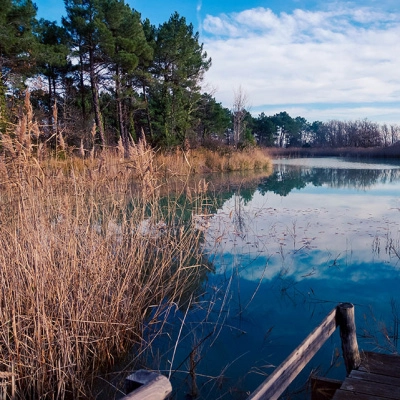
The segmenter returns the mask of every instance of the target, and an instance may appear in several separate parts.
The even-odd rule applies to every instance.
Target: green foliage
[[[102,22],[99,26],[101,38],[100,47],[104,54],[108,56],[113,65],[114,71],[117,66],[125,73],[134,73],[141,60],[151,61],[152,57],[152,49],[147,42],[140,19],[140,14],[136,11],[131,9],[124,1],[116,0],[101,0],[102,14]]]
[[[55,73],[54,68],[65,68],[67,65],[67,57],[69,53],[67,32],[64,28],[57,25],[53,20],[53,22],[42,19],[38,22],[37,29],[37,34],[39,41],[39,50],[38,61],[43,64],[39,65],[43,70],[38,69],[46,76],[51,76]]]
[[[38,53],[37,70],[39,74],[43,74],[47,79],[48,83],[48,98],[47,111],[50,112],[55,100],[57,87],[59,82],[66,74],[70,66],[67,59],[69,53],[68,40],[68,36],[66,30],[62,27],[58,26],[56,22],[52,22],[47,20],[41,19],[38,23],[36,29],[38,41]]]
[[[313,139],[313,137],[310,125],[304,118],[300,117],[293,118],[286,112],[281,112],[272,116],[267,116],[263,113],[260,114],[257,119],[254,120],[254,129],[260,145],[271,146],[276,145],[279,147],[296,147],[304,145]]]
[[[247,148],[247,146],[252,146],[256,145],[256,140],[253,134],[251,129],[247,128],[244,133],[244,144]]]
[[[300,140],[299,130],[299,126],[295,119],[294,119],[286,112],[280,112],[279,114],[275,114],[272,118],[272,122],[273,122],[277,129],[278,143],[280,147],[284,147],[295,146],[299,144]]]
[[[108,68],[112,71],[115,84],[114,88],[116,104],[115,111],[117,116],[119,136],[121,137],[126,150],[130,142],[135,135],[134,126],[134,114],[141,105],[131,100],[137,97],[133,89],[139,84],[142,75],[137,67],[149,64],[153,56],[153,49],[147,42],[140,18],[140,14],[132,9],[122,1],[118,0],[102,0],[101,4],[102,14],[102,23],[100,26],[100,34],[101,36],[100,47],[105,57],[109,62]]]
[[[276,131],[276,125],[272,122],[271,118],[266,116],[265,113],[261,113],[258,117],[254,122],[254,130],[257,137],[260,145],[268,146],[272,146],[274,143],[274,138]]]
[[[0,8],[0,124],[0,132],[4,132],[7,121],[9,118],[5,98],[7,88],[18,89],[23,89],[23,85],[24,79],[34,73],[35,61],[37,54],[37,42],[33,32],[35,22],[36,8],[31,0],[2,0]]]
[[[201,96],[199,84],[203,77],[204,72],[208,70],[211,64],[211,59],[207,58],[207,53],[203,51],[203,45],[199,43],[199,33],[194,33],[192,24],[187,25],[185,18],[180,17],[178,13],[174,13],[169,20],[153,32],[155,39],[154,61],[151,70],[155,83],[149,87],[149,93],[152,122],[154,129],[155,142],[166,146],[182,144],[193,136],[193,124],[195,120],[195,112]]]
[[[17,0],[2,0],[0,11],[0,64],[1,76],[3,83],[9,74],[20,74],[25,76],[32,72],[32,68],[34,65],[37,48],[37,43],[33,31],[36,13],[36,7],[31,0],[15,1]]]
[[[222,138],[224,133],[231,127],[231,121],[232,117],[229,109],[225,108],[213,98],[210,94],[205,93],[201,95],[195,115],[198,121],[197,130],[197,138],[203,143],[211,138]]]
[[[103,124],[99,101],[99,93],[101,81],[105,78],[104,74],[106,63],[101,47],[102,40],[106,41],[104,33],[105,29],[104,26],[102,5],[100,0],[65,0],[65,4],[67,13],[67,17],[63,19],[63,24],[70,35],[70,39],[72,54],[79,58],[80,64],[80,87],[82,97],[84,92],[84,85],[85,73],[89,75],[90,86],[92,97],[92,104],[98,136],[101,145],[105,145],[105,137]],[[83,118],[85,118],[86,110],[82,109]]]

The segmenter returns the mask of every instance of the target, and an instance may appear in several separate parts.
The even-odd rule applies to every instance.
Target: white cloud
[[[197,17],[197,21],[199,28],[199,33],[202,34],[202,29],[201,16],[202,4],[202,0],[198,0],[197,2],[196,11]]]
[[[206,248],[213,254],[218,249],[217,255],[223,256],[233,264],[226,262],[229,268],[241,266],[241,277],[248,280],[271,279],[276,278],[285,268],[285,274],[297,280],[310,279],[332,279],[332,266],[346,271],[346,278],[355,281],[373,278],[373,273],[391,276],[398,268],[398,259],[388,252],[383,251],[376,253],[373,249],[374,241],[384,248],[390,234],[397,238],[400,231],[396,219],[398,213],[399,199],[391,195],[400,189],[399,181],[390,185],[378,182],[365,187],[360,183],[358,192],[348,188],[344,191],[337,191],[334,184],[325,183],[322,187],[305,189],[301,191],[293,190],[289,196],[280,196],[270,191],[263,195],[256,191],[251,200],[245,205],[234,198],[229,199],[209,221],[210,225],[205,234]],[[365,170],[365,163],[337,161],[333,165],[331,159],[310,160],[305,158],[301,160],[302,168],[324,167],[347,168]],[[299,168],[301,163],[296,160],[280,160],[281,168],[285,170],[285,164],[293,164]],[[370,168],[384,171],[388,166],[384,164],[372,164]],[[241,226],[237,222],[238,204],[240,204]],[[373,264],[376,268],[364,269],[368,264]],[[224,269],[219,268],[215,273],[225,273]],[[370,191],[369,195],[365,197],[365,190]]]
[[[241,85],[246,92],[253,107],[259,109],[262,105],[279,106],[282,112],[289,105],[311,109],[308,105],[317,103],[344,104],[343,112],[345,119],[351,119],[388,115],[387,104],[380,109],[379,103],[395,103],[400,109],[400,76],[398,72],[400,63],[400,19],[393,13],[377,12],[370,8],[348,8],[331,6],[324,11],[312,11],[296,10],[291,13],[274,14],[270,9],[260,8],[246,10],[240,13],[224,14],[216,16],[207,15],[202,25],[204,46],[214,63],[206,76],[206,82],[217,88],[216,98],[229,108],[232,103],[234,89]],[[333,117],[325,107],[325,115],[320,119],[325,120]],[[302,115],[312,121],[313,115]],[[363,113],[371,112],[372,116]]]

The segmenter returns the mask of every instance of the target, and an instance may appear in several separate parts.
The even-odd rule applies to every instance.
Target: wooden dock
[[[277,400],[295,378],[337,328],[339,326],[344,362],[346,367],[347,377],[343,382],[314,378],[312,398],[314,400],[382,400],[395,399],[400,400],[400,355],[389,355],[367,352],[359,352],[357,340],[354,313],[354,306],[350,303],[341,303],[333,310],[329,314],[321,323],[271,374],[246,400]]]
[[[386,400],[395,399],[400,400],[400,355],[388,355],[369,352],[359,352],[357,341],[353,303],[341,303],[330,312],[321,323],[269,376],[246,400],[277,400],[295,378],[337,328],[339,326],[342,345],[343,357],[347,375],[346,379],[342,382],[334,380],[315,377],[311,378],[312,388],[311,400]],[[162,400],[167,398],[172,390],[169,380],[159,374],[146,371],[138,371],[128,379],[127,391],[129,394],[122,400]]]
[[[361,354],[361,363],[358,369],[352,370],[340,387],[333,396],[333,400],[377,400],[400,399],[400,355],[389,355],[370,352],[365,352]]]

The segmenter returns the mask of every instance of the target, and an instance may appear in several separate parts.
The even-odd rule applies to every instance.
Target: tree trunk
[[[7,119],[6,110],[7,109],[6,104],[6,86],[3,80],[3,77],[0,69],[0,134],[6,132],[7,123]],[[1,68],[1,62],[0,64],[0,68]]]
[[[98,90],[97,83],[97,78],[95,73],[95,69],[93,57],[93,49],[90,49],[90,63],[89,67],[90,69],[90,77],[92,96],[94,110],[95,116],[95,122],[100,138],[101,146],[104,147],[105,145],[105,141],[104,128],[102,122],[100,107]]]
[[[80,86],[81,104],[83,121],[87,120],[86,119],[86,113],[85,100],[84,81],[83,61],[83,59],[81,51],[80,51],[79,55],[80,59],[80,74],[79,78],[80,82]]]
[[[125,121],[124,121],[122,105],[121,92],[120,73],[118,65],[116,68],[116,95],[117,115],[119,132],[125,149],[125,152],[127,152],[127,139]]]
[[[143,87],[143,93],[144,99],[146,106],[146,114],[148,126],[150,139],[152,140],[153,138],[153,134],[151,121],[149,105],[146,93],[146,87],[144,83],[143,84],[142,89]]]

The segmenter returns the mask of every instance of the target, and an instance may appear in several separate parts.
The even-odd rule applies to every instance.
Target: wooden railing
[[[341,303],[327,315],[327,316],[321,323],[286,359],[281,365],[277,367],[271,375],[249,396],[247,400],[275,400],[280,396],[332,334],[339,326],[342,345],[343,356],[348,375],[352,369],[357,369],[360,364],[360,356],[358,348],[354,315],[354,306],[350,303]],[[146,399],[157,400],[163,400],[173,391],[169,380],[162,375],[148,371],[140,370],[133,374],[127,378],[127,390],[128,394],[122,400],[142,400]]]
[[[281,365],[277,367],[271,375],[249,396],[247,400],[274,400],[278,398],[317,352],[336,329],[339,325],[342,344],[342,348],[347,374],[353,369],[357,369],[360,364],[360,356],[358,348],[354,315],[354,306],[350,303],[341,303],[333,310],[328,315],[322,322],[285,360]]]

